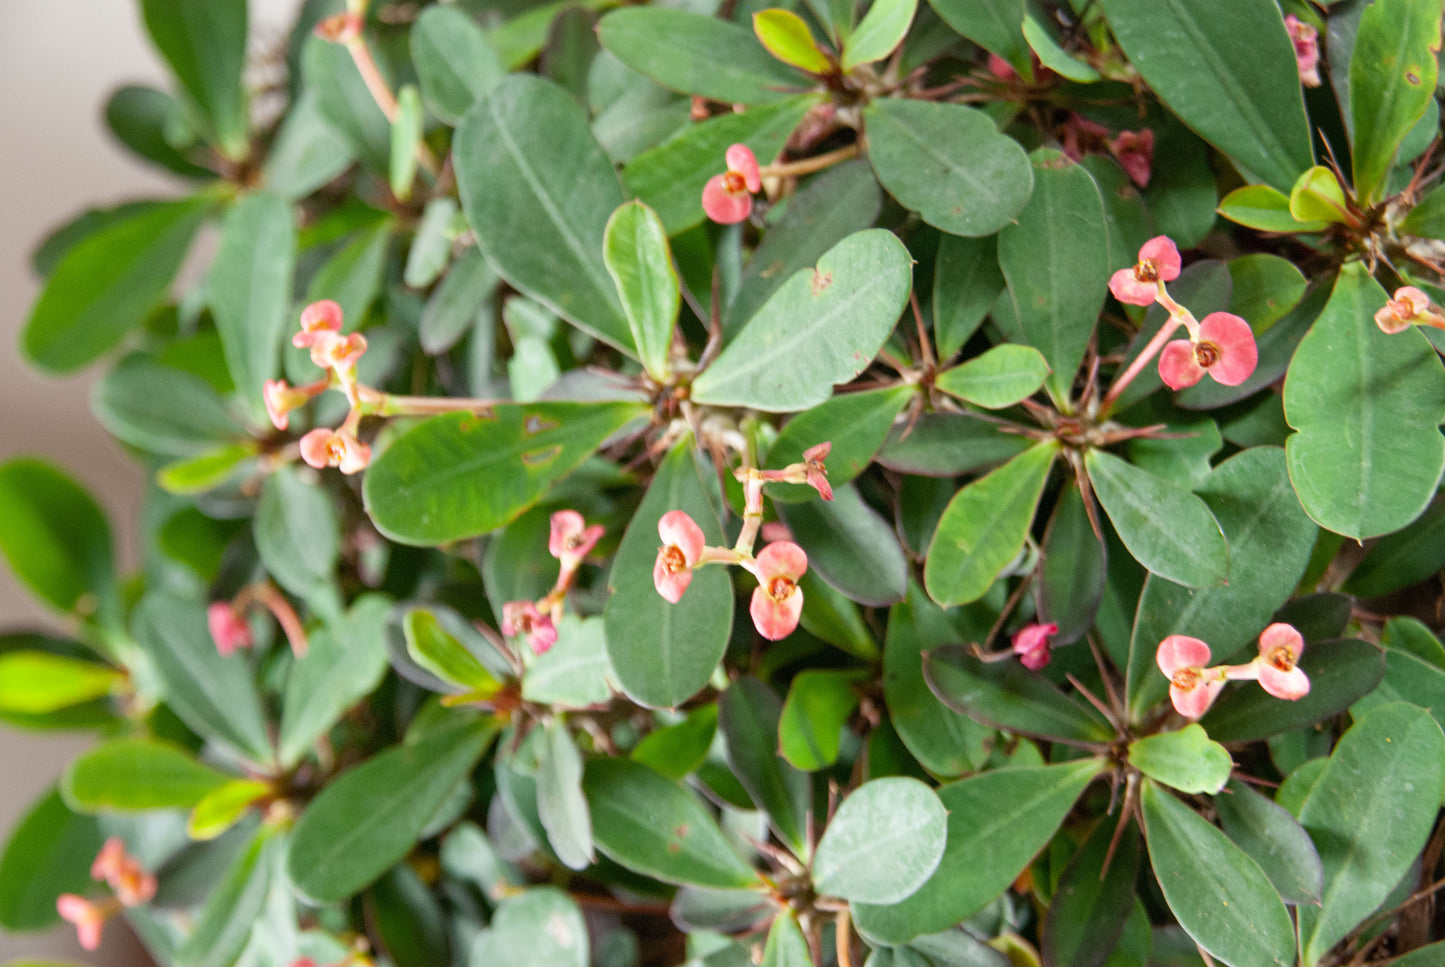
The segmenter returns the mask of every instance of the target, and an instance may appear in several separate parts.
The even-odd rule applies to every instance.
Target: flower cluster
[[[1287,700],[1298,700],[1310,691],[1309,677],[1297,665],[1305,644],[1299,631],[1287,623],[1273,623],[1259,636],[1257,657],[1247,664],[1235,666],[1224,665],[1205,667],[1211,656],[1210,647],[1202,640],[1182,635],[1173,635],[1164,639],[1157,648],[1156,661],[1163,674],[1170,679],[1170,697],[1175,710],[1187,718],[1197,719],[1205,713],[1228,680],[1255,680],[1272,696]]]
[[[804,599],[798,583],[808,569],[806,553],[792,540],[773,540],[755,556],[751,553],[763,522],[763,485],[767,482],[784,482],[810,485],[826,500],[834,499],[824,463],[832,444],[825,442],[805,450],[803,461],[778,470],[763,471],[745,467],[734,472],[744,488],[745,505],[742,530],[734,548],[708,547],[701,527],[684,511],[674,509],[661,516],[658,526],[661,543],[653,570],[654,584],[659,594],[670,603],[679,603],[691,581],[694,569],[710,563],[737,564],[759,581],[750,602],[749,613],[759,634],[770,640],[778,640],[792,633],[799,623]]]
[[[733,144],[725,152],[726,171],[707,180],[702,193],[702,205],[707,217],[720,224],[733,224],[745,220],[751,212],[753,204],[752,195],[761,190],[761,172],[754,153],[745,144]]]
[[[550,649],[557,641],[556,623],[561,617],[563,602],[582,563],[606,531],[601,525],[586,526],[584,517],[575,510],[563,510],[553,513],[550,520],[549,553],[560,561],[559,574],[551,591],[537,601],[512,601],[504,603],[500,630],[507,637],[524,636],[533,653],[539,655]]]
[[[1072,160],[1079,161],[1087,153],[1107,153],[1113,157],[1133,182],[1140,188],[1147,187],[1151,176],[1155,135],[1148,127],[1138,131],[1122,130],[1116,135],[1103,125],[1076,113],[1071,113],[1061,129],[1060,138],[1063,151]]]
[[[1149,354],[1156,350],[1158,340],[1166,339],[1178,325],[1185,325],[1190,338],[1173,340],[1163,346],[1159,362],[1159,376],[1172,389],[1182,389],[1197,384],[1207,371],[1218,383],[1230,386],[1240,385],[1253,374],[1258,360],[1258,352],[1252,329],[1243,318],[1226,312],[1209,313],[1202,321],[1196,320],[1192,313],[1169,296],[1164,283],[1178,279],[1181,269],[1181,259],[1176,245],[1167,236],[1157,236],[1141,247],[1136,265],[1116,271],[1109,281],[1110,290],[1118,301],[1133,305],[1146,306],[1157,302],[1170,312],[1170,319],[1144,353]]]
[[[1403,331],[1413,325],[1421,325],[1445,330],[1445,308],[1435,304],[1425,292],[1413,286],[1405,286],[1397,289],[1386,305],[1376,312],[1374,318],[1380,329],[1389,335]]]
[[[61,894],[57,899],[57,911],[62,918],[75,926],[81,947],[89,952],[98,949],[104,924],[121,908],[141,906],[150,901],[158,890],[157,878],[144,868],[138,859],[128,853],[120,837],[111,836],[104,844],[92,864],[91,879],[105,882],[114,893],[113,897],[95,901],[70,893]]]

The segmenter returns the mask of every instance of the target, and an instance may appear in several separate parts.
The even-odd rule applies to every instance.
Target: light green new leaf
[[[70,763],[61,782],[61,790],[71,808],[91,813],[193,807],[208,794],[230,782],[230,777],[199,762],[186,750],[167,743],[144,739],[115,739],[91,749]]]
[[[624,197],[614,169],[593,136],[577,103],[559,86],[538,76],[517,74],[502,80],[469,112],[457,130],[453,154],[463,208],[489,263],[510,283],[586,331],[630,354],[634,351],[628,325],[602,255],[606,223]]]
[[[819,842],[812,864],[814,890],[821,894],[836,896],[858,903],[889,904],[899,902],[916,892],[937,868],[945,850],[948,811],[932,788],[913,778],[890,777],[866,782],[851,793],[837,810]]]
[[[30,714],[43,714],[104,697],[123,680],[120,673],[106,665],[42,651],[18,650],[0,654],[0,711]]]
[[[807,822],[812,806],[812,783],[810,777],[779,757],[780,725],[783,706],[771,688],[753,677],[742,677],[733,682],[718,701],[718,725],[726,739],[728,762],[733,773],[756,805],[764,811],[779,837],[797,856],[805,857],[810,846],[807,837]]]
[[[444,122],[455,126],[476,102],[507,74],[498,55],[477,24],[460,9],[452,6],[438,5],[425,8],[409,32],[412,58],[427,106]]]
[[[832,765],[838,759],[840,735],[849,718],[858,707],[861,697],[856,684],[867,677],[867,672],[824,669],[810,669],[795,676],[790,686],[779,723],[778,742],[781,755],[796,768],[806,771],[816,771]]]
[[[1325,889],[1319,909],[1300,908],[1306,963],[1317,964],[1332,947],[1385,900],[1422,850],[1437,815],[1445,772],[1445,734],[1427,711],[1402,702],[1379,707],[1357,721],[1339,742],[1300,811],[1299,819],[1318,849],[1323,868]]]
[[[771,412],[802,411],[829,399],[834,385],[847,382],[868,366],[893,329],[906,302],[911,282],[911,255],[895,235],[887,230],[871,229],[850,235],[820,258],[815,269],[800,271],[781,286],[693,384],[692,398],[703,404],[745,406]]]
[[[389,180],[392,193],[398,200],[407,201],[410,197],[419,162],[417,153],[423,133],[424,111],[420,94],[416,86],[407,83],[397,92],[397,111],[391,123]]]
[[[604,262],[613,280],[639,356],[648,373],[660,382],[665,381],[669,370],[668,359],[673,328],[680,305],[680,291],[665,230],[656,213],[639,200],[621,205],[609,219],[604,234]]]
[[[38,459],[19,458],[0,465],[0,505],[6,509],[0,516],[0,548],[17,578],[42,601],[59,611],[91,615],[99,609],[108,610],[114,603],[115,583],[109,525],[99,505],[84,488],[58,469]]]
[[[30,362],[49,373],[68,373],[80,369],[112,349],[162,301],[188,252],[194,235],[213,207],[210,199],[200,196],[190,199],[141,206],[90,235],[69,249],[50,275],[21,332],[21,348]]]
[[[554,717],[544,730],[544,743],[540,752],[536,775],[538,815],[553,850],[565,866],[581,871],[595,861],[590,815],[581,787],[583,763],[576,746],[561,719]]]
[[[1435,94],[1441,38],[1442,0],[1376,0],[1365,7],[1359,21],[1349,67],[1349,109],[1352,120],[1353,185],[1362,205],[1367,206],[1383,198],[1382,188],[1403,139],[1424,114]]]
[[[423,830],[468,774],[496,734],[498,726],[488,719],[435,733],[415,743],[392,747],[337,776],[309,803],[294,829],[287,861],[288,876],[300,895],[322,903],[339,902],[366,887],[412,850]]]
[[[1362,263],[1348,263],[1341,271],[1327,305],[1293,355],[1284,391],[1285,417],[1297,432],[1285,441],[1291,479],[1303,509],[1323,527],[1359,540],[1400,529],[1421,514],[1434,494],[1445,462],[1445,441],[1436,427],[1445,419],[1445,370],[1429,341],[1415,328],[1393,335],[1384,334],[1372,321],[1373,313],[1386,303],[1387,295]]]
[[[1233,159],[1249,177],[1288,192],[1298,175],[1314,162],[1294,50],[1277,6],[1252,0],[1219,0],[1204,7],[1187,0],[1104,0],[1104,10],[1116,38],[1133,65],[1165,104],[1198,134]]]
[[[1445,239],[1445,185],[1437,185],[1422,198],[1409,212],[1399,226],[1401,231],[1419,236],[1436,239]]]
[[[220,246],[206,280],[206,299],[216,323],[233,381],[246,413],[257,426],[269,423],[261,395],[264,382],[275,375],[291,309],[292,283],[296,254],[294,218],[290,205],[275,195],[260,192],[247,196],[228,212],[222,222]]]
[[[1250,185],[1234,189],[1220,201],[1217,211],[1224,217],[1239,224],[1262,231],[1282,233],[1315,233],[1325,231],[1329,226],[1328,222],[1300,222],[1290,213],[1290,198],[1281,191],[1267,185]]]
[[[1017,557],[1022,548],[1058,448],[1055,442],[1043,441],[960,490],[949,503],[938,523],[925,563],[924,580],[930,596],[944,607],[976,600],[986,592],[1000,572]]]
[[[603,441],[627,423],[646,412],[642,405],[627,403],[540,403],[499,405],[486,415],[459,413],[432,417],[398,437],[372,462],[365,475],[363,493],[368,512],[381,533],[404,543],[434,545],[486,533],[506,524],[542,498],[551,486],[592,455]]]
[[[1291,190],[1289,204],[1290,215],[1300,222],[1318,221],[1330,223],[1344,223],[1348,215],[1343,188],[1333,170],[1324,166],[1316,165],[1302,173]]]
[[[592,814],[595,843],[600,850],[625,867],[666,882],[722,889],[742,889],[761,885],[754,871],[740,859],[713,819],[690,792],[643,765],[626,759],[598,758],[588,763],[582,785]]]
[[[826,74],[830,67],[829,59],[817,45],[806,22],[798,15],[789,10],[778,8],[771,8],[753,14],[753,30],[759,41],[770,54],[782,62],[814,74]]]
[[[1024,38],[1043,66],[1071,80],[1081,83],[1091,83],[1099,80],[1101,75],[1095,68],[1071,55],[1062,47],[1040,20],[1031,13],[1026,12],[1023,17],[1022,30]]]
[[[1013,405],[1030,396],[1041,388],[1050,369],[1042,354],[1033,347],[1002,343],[961,364],[937,374],[936,384],[939,389],[958,398],[984,408],[997,409]]]
[[[889,55],[904,39],[916,13],[919,0],[875,0],[862,20],[844,42],[841,61],[842,69],[846,72],[860,64],[881,60]]]
[[[244,157],[247,149],[248,117],[243,71],[245,64],[247,33],[247,5],[245,0],[142,0],[141,5],[148,33],[191,101],[208,123],[216,147],[231,160]]]
[[[421,607],[407,612],[402,624],[408,653],[419,665],[439,678],[481,698],[489,697],[498,691],[501,685],[486,667],[459,641],[443,628],[432,613]]]
[[[1085,463],[1092,488],[1127,549],[1148,570],[1184,586],[1204,588],[1223,584],[1229,572],[1229,551],[1219,525],[1206,504],[1196,495],[1104,451],[1093,449],[1086,454]]]
[[[980,237],[992,234],[1018,216],[1033,191],[1034,175],[1024,150],[1014,139],[999,133],[988,114],[960,105],[896,98],[875,100],[863,113],[868,135],[868,156],[881,184],[904,206],[919,213],[926,222],[952,234]]]
[[[274,792],[272,785],[264,781],[236,779],[215,788],[196,802],[187,823],[186,832],[193,840],[204,841],[215,839],[233,827],[254,803]]]
[[[675,605],[662,598],[653,584],[652,571],[660,545],[658,522],[667,511],[682,509],[701,527],[708,542],[717,547],[724,538],[688,438],[680,442],[663,460],[625,534],[609,574],[610,595],[604,613],[607,653],[622,689],[637,703],[653,707],[677,707],[706,685],[726,649],[732,625],[733,585],[725,568],[708,567],[695,572],[684,596]]]
[[[1129,745],[1128,758],[1131,765],[1150,778],[1183,792],[1216,794],[1228,783],[1233,764],[1229,752],[1220,744],[1209,739],[1204,729],[1196,723],[1191,723],[1178,730],[1154,734],[1136,740]]]
[[[1141,797],[1148,849],[1155,876],[1173,913],[1190,937],[1203,949],[1232,967],[1287,967],[1294,963],[1295,945],[1292,921],[1279,895],[1256,863],[1236,846],[1223,833],[1169,793],[1146,780]]]

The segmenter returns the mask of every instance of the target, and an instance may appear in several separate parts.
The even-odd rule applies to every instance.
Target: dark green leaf
[[[169,456],[192,456],[219,444],[246,436],[246,431],[228,413],[221,399],[207,382],[198,376],[167,366],[144,354],[130,354],[114,366],[92,389],[91,410],[108,431],[126,443],[154,453]]]
[[[7,509],[0,517],[0,547],[17,578],[39,598],[58,611],[89,615],[111,609],[115,588],[110,535],[107,520],[92,495],[63,472],[40,460],[19,458],[0,465],[0,505]]]
[[[168,135],[186,124],[183,112],[174,99],[160,90],[136,85],[127,85],[116,90],[106,104],[105,115],[107,124],[116,138],[142,158],[187,178],[204,178],[212,176],[212,172],[191,160],[183,147],[189,148],[195,145],[181,146],[174,143]]]
[[[949,707],[994,727],[1044,738],[1086,743],[1108,742],[1114,733],[1093,710],[1063,693],[1045,679],[1012,661],[987,663],[974,656],[967,645],[948,645],[926,653],[924,657],[924,675],[935,695]]]
[[[426,103],[439,118],[452,125],[457,124],[473,105],[504,77],[506,72],[496,52],[474,21],[457,7],[432,6],[424,9],[410,32],[412,58]]]
[[[340,549],[340,527],[331,497],[325,488],[288,466],[283,466],[263,482],[254,523],[255,540],[262,563],[281,586],[295,594],[305,596],[331,581]]]
[[[1005,461],[1029,448],[1029,440],[1021,435],[1003,432],[994,424],[967,414],[939,413],[924,413],[910,423],[896,424],[876,457],[878,463],[901,473],[938,477],[948,477],[976,471],[985,466]]]
[[[1115,842],[1116,823],[1102,818],[1068,863],[1054,892],[1041,932],[1041,949],[1047,963],[1056,967],[1102,967],[1123,936],[1127,919],[1137,903],[1135,885],[1142,855],[1140,836],[1135,828],[1127,825]],[[1128,825],[1132,820],[1126,816],[1118,820]]]
[[[818,893],[840,897],[855,903],[894,904],[914,894],[938,867],[946,846],[948,810],[930,787],[915,779],[891,776],[862,784],[846,798],[831,819],[816,850],[811,867],[814,888]]]
[[[1058,625],[1053,644],[1065,644],[1079,639],[1092,627],[1103,597],[1107,573],[1106,547],[1093,531],[1078,486],[1068,486],[1060,496],[1044,536],[1038,586],[1040,620]]]
[[[525,700],[566,708],[583,708],[607,703],[617,689],[616,678],[607,655],[604,620],[600,616],[580,619],[565,614],[558,624],[558,640],[549,650],[533,659],[523,676],[522,695]]]
[[[1272,735],[1310,726],[1338,714],[1379,685],[1385,669],[1385,657],[1376,646],[1354,639],[1310,643],[1303,653],[1299,665],[1311,679],[1311,691],[1304,697],[1294,702],[1283,702],[1254,687],[1240,688],[1221,697],[1202,721],[1203,726],[1217,741],[1228,742],[1252,741]]]
[[[906,590],[908,569],[907,562],[891,526],[868,505],[850,483],[834,488],[834,501],[779,505],[780,514],[791,530],[796,541],[807,553],[810,570],[850,599],[866,605],[884,606],[902,599]]]
[[[677,723],[657,729],[646,736],[633,748],[630,758],[649,767],[670,779],[680,780],[701,766],[713,742],[718,723],[718,705],[706,704],[698,707]]]
[[[318,37],[306,39],[301,49],[301,71],[305,89],[314,96],[318,112],[335,134],[339,135],[351,155],[360,160],[371,173],[385,178],[389,166],[390,150],[390,125],[368,88],[345,45],[330,42]]]
[[[1021,0],[929,0],[934,9],[945,22],[960,34],[987,50],[1001,57],[1020,70],[1030,72],[1030,50],[1022,32],[1024,6]]]
[[[978,328],[1004,289],[1005,282],[998,266],[996,237],[991,236],[974,239],[944,233],[941,237],[935,263],[933,297],[933,330],[939,360],[951,359]]]
[[[418,325],[418,338],[423,350],[431,354],[439,354],[449,349],[476,325],[486,326],[490,324],[491,301],[500,279],[477,250],[471,249],[454,262],[423,308]]]
[[[1228,794],[1216,797],[1214,801],[1223,830],[1236,844],[1256,861],[1287,904],[1318,904],[1322,890],[1322,873],[1321,860],[1309,836],[1289,812],[1243,782],[1233,779],[1228,786]]]
[[[1381,539],[1372,546],[1341,587],[1342,591],[1363,598],[1374,597],[1407,587],[1431,577],[1445,565],[1445,502],[1437,500],[1416,520],[1404,529]]]
[[[1282,317],[1296,306],[1305,293],[1306,283],[1301,271],[1289,260],[1266,253],[1254,253],[1230,260],[1227,265],[1232,285],[1232,292],[1229,311],[1246,319],[1258,336],[1264,334]]]
[[[90,867],[102,844],[102,834],[95,818],[71,812],[57,790],[51,787],[19,820],[11,833],[0,863],[0,925],[8,931],[25,931],[45,929],[60,922],[55,901],[61,893],[87,893],[91,887]]]
[[[1352,717],[1357,719],[1377,706],[1390,702],[1405,701],[1426,709],[1440,721],[1445,715],[1445,671],[1416,655],[1396,649],[1386,649],[1384,677],[1377,687],[1360,698],[1350,708]]]
[[[141,5],[148,33],[190,99],[208,121],[217,148],[232,160],[246,156],[249,119],[242,75],[245,64],[247,29],[247,6],[245,0],[142,0]]]
[[[862,392],[839,394],[790,418],[769,451],[767,466],[776,470],[801,461],[804,451],[822,442],[832,443],[826,462],[828,481],[835,488],[852,481],[869,465],[888,434],[898,414],[913,396],[913,387],[897,386]],[[767,491],[772,500],[787,503],[816,499],[817,492],[805,485],[771,484]]]
[[[783,705],[768,686],[754,678],[742,677],[733,682],[718,701],[718,724],[726,738],[728,762],[734,774],[753,800],[767,815],[778,836],[801,858],[808,853],[807,824],[812,805],[812,785],[810,777],[779,757],[779,728]]]
[[[349,144],[323,115],[314,91],[305,90],[292,105],[276,134],[276,138],[268,151],[262,170],[262,181],[267,190],[289,201],[298,201],[337,177],[355,162]]]

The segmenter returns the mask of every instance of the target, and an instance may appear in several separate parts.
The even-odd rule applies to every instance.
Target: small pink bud
[[[998,80],[1008,82],[1017,78],[1018,74],[1015,68],[1005,58],[990,52],[987,58],[987,70]]]
[[[128,854],[120,837],[113,836],[106,840],[92,865],[91,874],[93,879],[104,880],[116,894],[118,900],[124,907],[134,907],[144,904],[154,897],[158,887],[155,876],[146,871],[137,858]]]
[[[540,655],[549,650],[556,642],[558,635],[551,616],[540,613],[533,601],[512,601],[503,604],[503,614],[501,626],[502,633],[509,637],[521,635],[526,637],[529,646],[534,653]]]
[[[1132,181],[1141,188],[1146,187],[1151,177],[1153,152],[1155,140],[1154,132],[1147,128],[1140,132],[1124,131],[1108,143],[1109,150]]]
[[[1322,83],[1319,67],[1320,56],[1317,30],[1312,26],[1299,20],[1295,15],[1289,14],[1284,19],[1296,56],[1298,73],[1303,84],[1308,87],[1319,87]]]
[[[263,386],[263,399],[268,416],[276,429],[283,431],[289,427],[289,412],[304,403],[309,397],[305,394],[290,387],[285,379],[266,380]]]
[[[227,657],[239,648],[251,648],[254,642],[249,625],[242,614],[234,608],[230,602],[218,601],[210,604],[207,609],[207,618],[208,628],[214,644],[220,654]],[[101,862],[98,857],[97,864]]]
[[[1206,372],[1222,385],[1235,386],[1246,381],[1256,368],[1258,355],[1257,347],[1250,325],[1240,317],[1224,312],[1208,314],[1200,324],[1197,338],[1174,340],[1166,345],[1160,355],[1159,372],[1162,380],[1174,390],[1196,385]]]
[[[61,918],[73,924],[76,929],[80,946],[87,951],[94,951],[99,949],[103,927],[112,912],[106,905],[98,904],[75,894],[65,893],[57,897],[56,908]]]
[[[1116,299],[1127,304],[1146,306],[1154,302],[1158,294],[1158,283],[1172,281],[1179,276],[1182,264],[1176,245],[1166,236],[1157,236],[1144,244],[1141,248],[1138,261],[1134,267],[1117,270],[1110,279],[1109,287]]]
[[[725,153],[726,171],[709,179],[702,192],[702,204],[705,214],[712,220],[721,224],[732,224],[743,221],[750,214],[753,203],[752,194],[761,189],[761,172],[753,152],[744,144],[732,144]]]
[[[602,525],[585,526],[585,520],[581,514],[573,510],[563,510],[553,513],[550,520],[549,553],[563,562],[572,561],[574,567],[589,554],[606,530]]]
[[[345,430],[332,431],[324,428],[319,428],[306,433],[299,441],[300,454],[304,462],[316,469],[336,467],[349,476],[361,471],[369,464],[371,453],[370,447]]]
[[[1274,623],[1267,627],[1258,639],[1259,655],[1254,662],[1258,666],[1258,683],[1272,696],[1288,700],[1299,700],[1311,690],[1308,676],[1296,665],[1305,645],[1302,636],[1296,628],[1286,623]]]
[[[323,18],[313,29],[313,34],[321,39],[334,43],[345,43],[356,39],[362,33],[363,21],[360,15],[353,13],[339,13]]]
[[[320,300],[309,305],[301,312],[300,323],[303,332],[314,333],[327,331],[332,332],[339,332],[343,322],[343,313],[339,304],[331,300]]]
[[[1156,654],[1156,661],[1160,669],[1170,680],[1170,698],[1177,712],[1187,718],[1196,719],[1204,714],[1222,689],[1225,681],[1221,669],[1208,669],[1204,667],[1210,658],[1210,649],[1203,640],[1181,635],[1172,635],[1161,641]]]
[[[759,584],[752,596],[750,604],[750,615],[759,633],[768,640],[778,640],[792,633],[797,627],[803,606],[803,594],[796,584],[807,570],[807,556],[798,545],[789,541],[781,541],[767,545],[756,557],[755,571]]]
[[[806,479],[808,484],[816,489],[825,501],[833,501],[833,492],[827,477],[827,472],[824,462],[831,450],[831,442],[823,442],[806,450],[803,455],[806,466]]]
[[[1012,636],[1011,645],[1013,651],[1022,665],[1030,670],[1037,671],[1049,664],[1051,655],[1048,638],[1058,632],[1057,623],[1039,624],[1027,624]]]
[[[705,537],[700,527],[682,510],[667,511],[659,521],[658,529],[663,545],[659,550],[654,567],[654,584],[659,594],[671,603],[679,602],[692,579],[693,569],[700,559],[705,545]]]

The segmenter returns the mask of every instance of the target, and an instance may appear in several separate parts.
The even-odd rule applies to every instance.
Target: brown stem
[[[856,143],[821,155],[796,161],[762,166],[759,170],[760,177],[796,177],[823,170],[841,162],[857,157],[860,153],[860,146]]]

